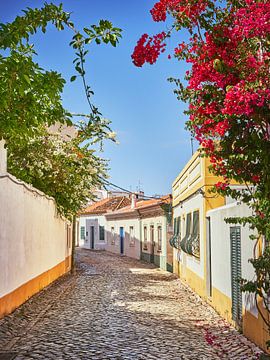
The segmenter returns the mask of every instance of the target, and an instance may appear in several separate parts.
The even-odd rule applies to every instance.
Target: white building
[[[254,269],[249,260],[255,256],[260,255],[262,243],[252,241],[249,237],[252,233],[248,225],[232,224],[224,222],[226,218],[241,217],[245,217],[253,215],[247,205],[234,202],[207,212],[208,226],[208,239],[211,255],[210,271],[212,304],[215,309],[228,320],[242,328],[244,335],[265,349],[265,342],[269,337],[269,333],[265,326],[256,306],[254,295],[241,292],[241,285],[238,279],[243,278],[249,280],[254,280]],[[262,312],[265,312],[260,300],[259,305]]]
[[[80,213],[79,222],[79,246],[90,249],[101,250],[105,250],[105,245],[107,241],[107,235],[105,229],[106,222],[105,215],[107,212],[116,210],[126,206],[130,203],[130,199],[125,196],[120,197],[106,198],[102,200],[96,202],[92,204],[85,209]]]
[[[172,271],[172,249],[168,242],[172,234],[170,221],[171,213],[171,196],[167,195],[159,199],[141,200],[136,201],[136,196],[133,196],[132,204],[124,208],[106,214],[108,239],[106,246],[106,250],[114,253],[119,254],[153,263],[162,269]]]
[[[0,141],[0,254],[0,317],[10,313],[36,293],[48,285],[53,281],[70,270],[71,266],[72,239],[71,224],[58,215],[55,201],[37,189],[17,179],[7,172],[7,156],[6,151],[3,147],[3,141]]]

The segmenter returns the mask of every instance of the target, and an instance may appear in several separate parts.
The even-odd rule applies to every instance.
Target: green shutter
[[[240,226],[236,226],[234,227],[230,227],[230,231],[231,253],[231,277],[232,299],[232,316],[233,320],[237,321],[241,320],[242,314],[242,296],[241,289],[239,281],[241,278],[241,239]]]
[[[105,235],[104,226],[99,226],[99,236],[100,240],[105,240]]]
[[[85,239],[85,227],[83,226],[81,226],[80,231],[80,235],[81,239]]]

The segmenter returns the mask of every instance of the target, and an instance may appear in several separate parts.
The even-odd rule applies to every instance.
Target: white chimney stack
[[[2,138],[0,141],[0,175],[6,174],[7,172],[7,151],[5,147],[4,148],[5,142]]]
[[[137,199],[137,195],[133,193],[132,192],[131,199],[131,209],[134,209],[136,207]]]

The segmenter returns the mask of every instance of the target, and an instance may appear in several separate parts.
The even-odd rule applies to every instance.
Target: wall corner
[[[7,172],[7,149],[4,147],[5,143],[5,142],[2,138],[0,141],[0,175],[6,174]]]

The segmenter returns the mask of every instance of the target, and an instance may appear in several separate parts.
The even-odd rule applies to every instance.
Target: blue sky
[[[95,93],[94,101],[100,108],[104,116],[112,121],[112,129],[117,132],[120,144],[106,143],[103,156],[110,160],[110,180],[114,183],[134,191],[140,182],[142,188],[147,195],[170,193],[172,182],[191,155],[190,136],[184,129],[185,118],[183,112],[185,105],[178,101],[173,93],[173,85],[167,81],[168,76],[181,77],[187,69],[185,65],[174,60],[168,60],[164,54],[154,66],[147,65],[142,68],[136,68],[131,61],[131,54],[135,45],[141,34],[145,32],[151,34],[163,30],[165,23],[154,23],[149,12],[155,2],[151,0],[128,1],[124,0],[63,0],[64,9],[72,13],[72,18],[77,28],[81,29],[97,22],[101,19],[109,19],[114,25],[123,29],[123,37],[117,48],[102,45],[92,47],[86,64],[87,78]],[[59,32],[50,27],[45,36],[41,33],[32,38],[39,56],[37,60],[44,68],[60,71],[67,82],[63,96],[64,106],[73,112],[87,112],[88,110],[81,83],[77,81],[73,83],[69,82],[70,77],[74,74],[72,61],[74,57],[73,51],[68,45],[72,35],[69,31]],[[41,7],[44,1],[30,0],[9,0],[0,3],[1,22],[12,21],[26,6],[35,7]],[[171,47],[184,39],[180,38],[171,40]],[[57,5],[60,1],[54,1]]]

